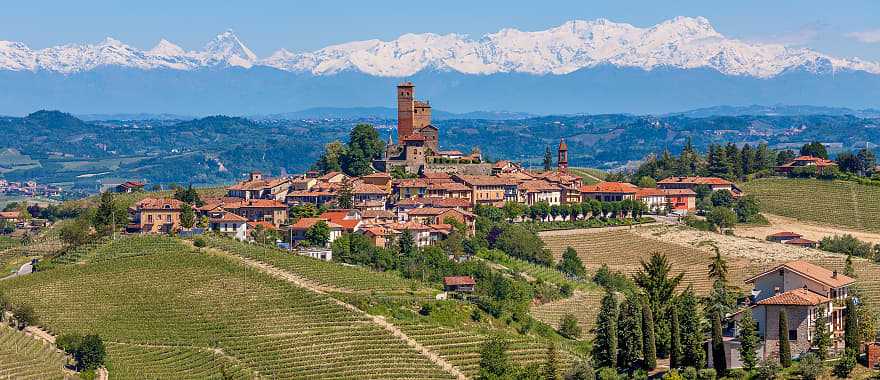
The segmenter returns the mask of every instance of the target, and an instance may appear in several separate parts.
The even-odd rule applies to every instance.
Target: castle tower
[[[558,168],[559,172],[563,173],[567,172],[568,162],[568,150],[567,145],[563,139],[561,139],[558,149]]]
[[[410,82],[405,82],[397,85],[398,115],[397,141],[401,142],[405,136],[411,135],[414,131],[413,115],[414,107],[414,85]]]

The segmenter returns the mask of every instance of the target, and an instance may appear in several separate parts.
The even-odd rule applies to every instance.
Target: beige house
[[[251,172],[248,181],[244,181],[232,186],[227,187],[227,193],[229,197],[249,199],[269,199],[284,200],[290,190],[291,182],[289,178],[281,178],[268,180],[264,180],[261,173],[257,172]]]
[[[161,233],[169,233],[180,229],[180,218],[182,202],[176,199],[170,198],[145,198],[137,203],[128,210],[133,219],[129,229],[148,234]]]
[[[457,182],[462,183],[470,189],[471,193],[470,199],[473,204],[492,205],[501,206],[505,201],[505,186],[511,183],[511,180],[494,176],[482,175],[457,175],[452,178]]]

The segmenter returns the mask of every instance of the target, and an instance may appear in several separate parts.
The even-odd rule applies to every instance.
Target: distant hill
[[[748,106],[720,106],[701,108],[688,111],[667,114],[666,116],[682,116],[698,118],[716,116],[742,116],[746,115],[765,116],[791,116],[814,115],[823,115],[842,116],[847,115],[865,118],[880,118],[880,109],[868,109],[856,110],[848,108],[838,107],[830,107],[803,105],[752,105]]]
[[[387,107],[315,107],[293,112],[275,114],[250,116],[251,118],[259,120],[263,119],[278,120],[321,119],[376,119],[393,120],[397,118],[397,109]],[[475,111],[463,113],[456,113],[439,110],[432,110],[432,116],[433,120],[456,119],[510,120],[531,118],[538,115],[521,112],[491,111]]]

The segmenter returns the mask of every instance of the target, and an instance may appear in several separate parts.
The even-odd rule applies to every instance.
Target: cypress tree
[[[682,350],[681,345],[681,337],[678,314],[678,305],[673,304],[670,310],[670,350],[669,354],[670,362],[670,368],[674,369],[680,367],[682,358],[681,357]]]
[[[642,319],[643,349],[644,367],[648,370],[653,370],[657,364],[657,358],[656,345],[654,333],[654,320],[650,305],[646,298],[641,297]]]
[[[827,326],[828,320],[824,309],[819,309],[815,322],[815,331],[812,344],[817,347],[817,355],[822,360],[827,360],[830,346],[832,342],[830,332]]]
[[[680,324],[680,335],[682,350],[682,365],[697,368],[697,369],[704,368],[706,364],[705,352],[704,348],[705,338],[702,328],[702,321],[703,317],[700,311],[699,302],[691,287],[687,288],[681,297]]]
[[[724,376],[726,372],[727,367],[723,336],[720,313],[717,311],[713,313],[712,322],[712,331],[711,342],[712,350],[713,366],[718,376]]]
[[[844,333],[845,349],[852,350],[855,352],[860,352],[861,340],[861,334],[858,316],[858,310],[859,306],[856,305],[852,297],[849,297],[846,302],[846,311]]]
[[[739,339],[741,343],[740,354],[743,365],[746,370],[751,371],[755,369],[758,363],[757,356],[757,349],[759,342],[759,338],[757,334],[757,325],[750,312],[747,310],[745,316],[741,319],[740,324]]]
[[[602,367],[617,368],[617,323],[619,315],[617,299],[613,292],[607,291],[602,300],[601,307],[597,318],[596,329],[596,336],[594,340],[593,357],[598,367]]]
[[[643,350],[641,324],[642,326],[642,315],[639,302],[629,297],[622,304],[620,308],[620,320],[618,328],[618,344],[619,348],[618,363],[619,367],[624,367],[630,370],[636,369],[638,364],[642,357]]]
[[[779,311],[778,332],[778,346],[780,363],[783,368],[787,368],[791,366],[791,355],[790,344],[788,334],[788,322],[787,313],[784,308]]]

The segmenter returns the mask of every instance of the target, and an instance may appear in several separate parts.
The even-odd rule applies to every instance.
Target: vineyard
[[[566,170],[572,174],[582,177],[582,182],[589,185],[598,183],[605,180],[607,173],[598,169],[590,168],[573,167]]]
[[[880,187],[864,185],[846,181],[829,181],[810,179],[790,179],[768,178],[749,181],[741,185],[744,192],[758,196],[763,211],[774,214],[802,220],[871,231],[880,231]]]
[[[205,240],[210,247],[236,254],[246,258],[256,260],[290,272],[318,284],[349,292],[370,292],[374,291],[393,292],[408,292],[414,289],[420,289],[428,286],[418,282],[405,279],[392,272],[376,272],[365,268],[323,261],[290,253],[282,250],[238,241],[226,238],[205,236]]]
[[[531,313],[533,317],[555,328],[559,328],[560,321],[565,315],[570,314],[575,316],[582,331],[581,339],[591,334],[590,330],[594,327],[600,304],[604,292],[598,288],[585,291],[576,291],[571,297],[543,304],[532,306]]]
[[[341,306],[333,299],[292,285],[241,265],[225,257],[175,248],[156,239],[133,239],[126,243],[128,252],[141,251],[143,255],[90,262],[84,265],[63,265],[50,270],[0,282],[0,287],[13,303],[27,303],[35,308],[43,328],[55,334],[70,332],[96,332],[108,343],[108,366],[112,378],[142,378],[147,374],[171,374],[173,378],[221,377],[221,373],[250,377],[295,378],[450,378],[447,373],[366,316]],[[362,274],[348,285],[361,284],[367,276]],[[378,285],[360,287],[368,290]]]
[[[52,345],[36,339],[9,327],[4,324],[0,324],[0,379],[31,379],[35,380],[52,379],[66,379],[63,369],[66,362],[66,356],[57,350]]]
[[[57,264],[66,264],[90,262],[102,260],[108,260],[131,256],[137,256],[160,252],[171,252],[188,250],[187,246],[178,239],[166,236],[132,235],[114,238],[102,238],[97,241],[77,247],[54,259]]]

